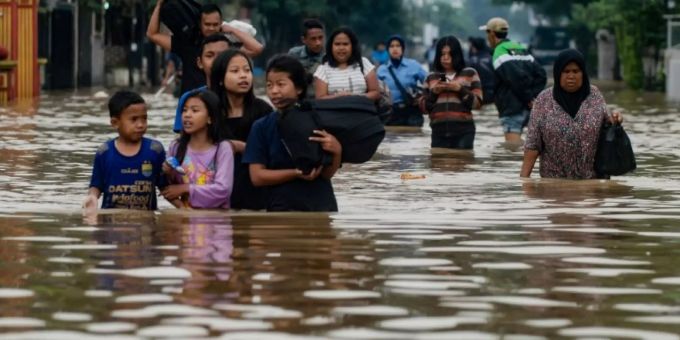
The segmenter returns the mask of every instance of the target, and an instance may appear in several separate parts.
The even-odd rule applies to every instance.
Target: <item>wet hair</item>
[[[231,48],[231,44],[228,38],[222,33],[214,33],[204,38],[201,43],[200,50],[199,59],[203,53],[206,45],[209,44],[218,42],[222,41],[226,42]]]
[[[350,41],[352,51],[350,57],[347,62],[349,66],[357,62],[363,75],[363,65],[361,52],[361,48],[359,45],[358,39],[356,35],[350,28],[346,27],[341,27],[334,31],[330,36],[326,43],[326,53],[321,61],[326,62],[332,67],[337,67],[338,64],[332,54],[332,49],[333,43],[336,37],[340,34],[344,34],[348,36]]]
[[[198,89],[191,91],[185,102],[185,106],[190,98],[199,98],[205,105],[211,122],[208,127],[208,136],[213,144],[217,144],[221,141],[220,134],[220,128],[222,124],[222,114],[220,110],[220,101],[216,94],[209,90],[201,89]],[[188,144],[191,138],[191,135],[186,133],[182,130],[178,139],[177,140],[177,145],[176,158],[180,164],[182,163],[187,151]]]
[[[436,72],[445,72],[444,68],[441,62],[441,58],[443,54],[443,48],[447,46],[450,48],[450,52],[452,60],[452,64],[454,71],[458,73],[465,68],[465,63],[462,48],[460,43],[458,39],[454,36],[447,36],[440,39],[437,43],[436,47],[435,58],[433,66]]]
[[[221,19],[222,17],[222,13],[218,5],[213,3],[206,3],[201,6],[201,15],[214,13],[217,12],[220,16]]]
[[[314,29],[319,29],[324,30],[324,26],[322,22],[320,20],[311,18],[303,21],[302,28],[303,36],[307,37],[306,36],[309,30]]]
[[[301,90],[301,92],[298,96],[298,100],[302,100],[306,97],[307,85],[307,77],[305,69],[298,59],[284,54],[280,54],[271,58],[268,62],[266,69],[266,75],[273,71],[274,72],[280,72],[288,74],[296,89]]]
[[[252,74],[253,66],[252,60],[241,50],[234,49],[230,49],[219,54],[213,62],[210,78],[210,89],[216,94],[219,99],[221,109],[226,114],[229,112],[231,105],[228,98],[226,87],[224,81],[230,61],[235,57],[240,56],[246,59],[250,68]],[[256,111],[254,105],[256,98],[254,92],[254,86],[252,83],[249,91],[245,93],[243,107],[243,114],[242,118],[243,124],[251,125],[257,118]]]
[[[132,105],[139,104],[145,104],[144,100],[138,93],[126,90],[122,90],[115,93],[110,99],[108,103],[110,118],[119,118],[122,112],[128,107]]]

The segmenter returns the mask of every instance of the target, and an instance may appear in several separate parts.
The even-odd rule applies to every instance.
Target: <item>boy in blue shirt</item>
[[[91,210],[96,209],[98,199],[103,193],[102,209],[118,208],[144,210],[153,210],[157,209],[156,187],[162,188],[167,184],[162,172],[162,165],[165,160],[165,150],[160,142],[144,137],[147,127],[147,110],[145,102],[139,94],[129,91],[119,91],[113,95],[108,104],[111,125],[118,131],[118,137],[110,140],[100,146],[95,156],[93,171],[88,194],[83,204],[84,210]],[[170,202],[176,205],[180,202]]]

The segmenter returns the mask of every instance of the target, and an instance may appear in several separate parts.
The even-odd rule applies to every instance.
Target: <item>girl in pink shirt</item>
[[[214,93],[208,90],[198,90],[186,100],[182,115],[182,122],[183,126],[180,137],[170,145],[169,155],[175,157],[181,165],[183,171],[178,171],[165,164],[163,168],[171,183],[162,193],[165,198],[182,198],[186,207],[195,208],[230,208],[230,197],[233,186],[233,172],[234,166],[233,151],[231,145],[228,141],[220,141],[220,128],[222,124],[223,115],[220,110],[219,99]]]

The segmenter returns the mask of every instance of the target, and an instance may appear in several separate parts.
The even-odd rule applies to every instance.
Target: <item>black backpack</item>
[[[199,28],[201,8],[201,4],[194,0],[166,0],[162,5],[160,11],[160,20],[172,31],[173,35],[181,36],[185,40],[193,40],[199,36]]]
[[[288,115],[292,110],[305,113],[299,119],[317,120],[320,127],[336,137],[342,146],[342,163],[364,163],[372,158],[385,135],[384,126],[379,117],[373,101],[364,96],[345,96],[337,98],[313,100],[299,104],[289,110]]]
[[[328,165],[332,160],[330,156],[323,150],[318,142],[310,141],[309,138],[315,135],[312,131],[322,129],[318,115],[314,111],[298,109],[300,104],[296,104],[294,108],[281,112],[277,122],[278,127],[284,146],[293,160],[297,169],[301,170],[305,175],[309,174],[313,169],[323,165]]]

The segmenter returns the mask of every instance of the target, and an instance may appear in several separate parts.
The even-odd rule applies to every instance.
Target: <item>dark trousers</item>
[[[387,121],[385,125],[390,126],[407,126],[420,127],[423,125],[424,119],[423,115],[420,111],[417,106],[409,106],[401,103],[399,104],[395,104],[393,107],[392,113],[390,117]]]
[[[475,122],[471,120],[469,121],[450,121],[436,122],[431,124],[432,131],[431,140],[431,148],[437,148],[462,149],[473,149],[474,140],[476,131]]]

